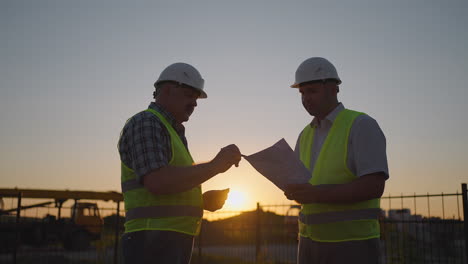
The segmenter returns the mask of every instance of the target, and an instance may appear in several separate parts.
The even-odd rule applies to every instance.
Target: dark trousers
[[[297,264],[344,264],[348,263],[371,264],[378,264],[380,260],[380,244],[379,239],[374,239],[354,241],[336,242],[317,242],[300,236],[299,241]]]
[[[183,233],[169,231],[149,230],[141,231],[126,233],[122,236],[122,245],[124,260],[124,264],[148,264],[152,263],[165,264],[189,264],[191,257],[194,239],[194,237]]]

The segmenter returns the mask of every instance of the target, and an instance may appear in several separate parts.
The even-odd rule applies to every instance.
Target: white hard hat
[[[341,85],[341,81],[333,64],[324,58],[318,57],[313,57],[308,59],[301,63],[296,71],[295,76],[295,83],[290,87],[294,88],[298,88],[301,83],[312,81],[324,80],[331,79],[335,79]]]
[[[198,70],[192,66],[186,63],[182,63],[178,62],[180,63],[175,63],[170,65],[163,70],[154,85],[155,87],[158,83],[166,81],[173,81],[178,83],[187,85],[194,88],[200,92],[199,98],[207,98],[207,94],[203,91],[204,85],[204,80]]]

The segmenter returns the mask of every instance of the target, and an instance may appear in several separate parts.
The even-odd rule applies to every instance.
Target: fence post
[[[61,218],[61,211],[63,204],[66,200],[62,199],[56,199],[55,202],[57,208],[58,206],[58,219],[56,220],[60,220]]]
[[[462,183],[462,187],[463,207],[464,223],[465,245],[465,260],[467,264],[468,264],[468,198],[467,185],[466,183]]]
[[[261,241],[261,208],[259,202],[257,202],[256,219],[256,259],[256,263],[259,263],[260,259]]]
[[[15,235],[15,243],[13,257],[13,263],[16,264],[17,262],[17,251],[20,244],[20,225],[21,209],[21,205],[22,193],[20,190],[18,193],[17,200],[16,219],[16,223],[15,228],[16,226]]]
[[[116,219],[115,223],[116,223],[115,229],[115,233],[114,252],[114,264],[116,264],[118,263],[119,249],[118,251],[119,243],[119,234],[120,216],[120,201],[117,201],[117,206]]]

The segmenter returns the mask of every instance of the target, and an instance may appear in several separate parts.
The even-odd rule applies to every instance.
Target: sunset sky
[[[462,1],[322,1],[122,1],[110,0],[96,1],[2,0],[0,4],[0,115],[1,121],[0,188],[24,188],[120,191],[120,165],[117,143],[121,129],[128,118],[147,107],[152,99],[153,83],[166,66],[175,62],[186,62],[195,66],[204,78],[208,99],[200,100],[189,122],[185,123],[190,152],[197,162],[210,161],[222,147],[234,143],[247,155],[257,152],[284,138],[293,148],[300,130],[312,119],[302,107],[298,91],[288,87],[294,82],[294,73],[298,65],[307,58],[317,56],[325,57],[335,65],[342,80],[339,99],[346,107],[367,113],[376,119],[386,135],[390,178],[387,182],[385,194],[399,194],[455,192],[462,182],[467,182],[468,144],[467,100],[468,52],[468,1]],[[229,188],[245,201],[228,209],[246,209],[255,207],[256,202],[267,204],[289,203],[281,192],[243,160],[240,166],[210,180],[203,185],[204,190]]]

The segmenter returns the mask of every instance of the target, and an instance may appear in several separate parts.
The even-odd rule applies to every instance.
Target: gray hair
[[[161,81],[163,82],[156,83],[154,84],[155,90],[153,93],[153,98],[156,99],[157,99],[157,98],[160,94],[163,87],[167,84],[177,84],[176,82],[170,81]]]

